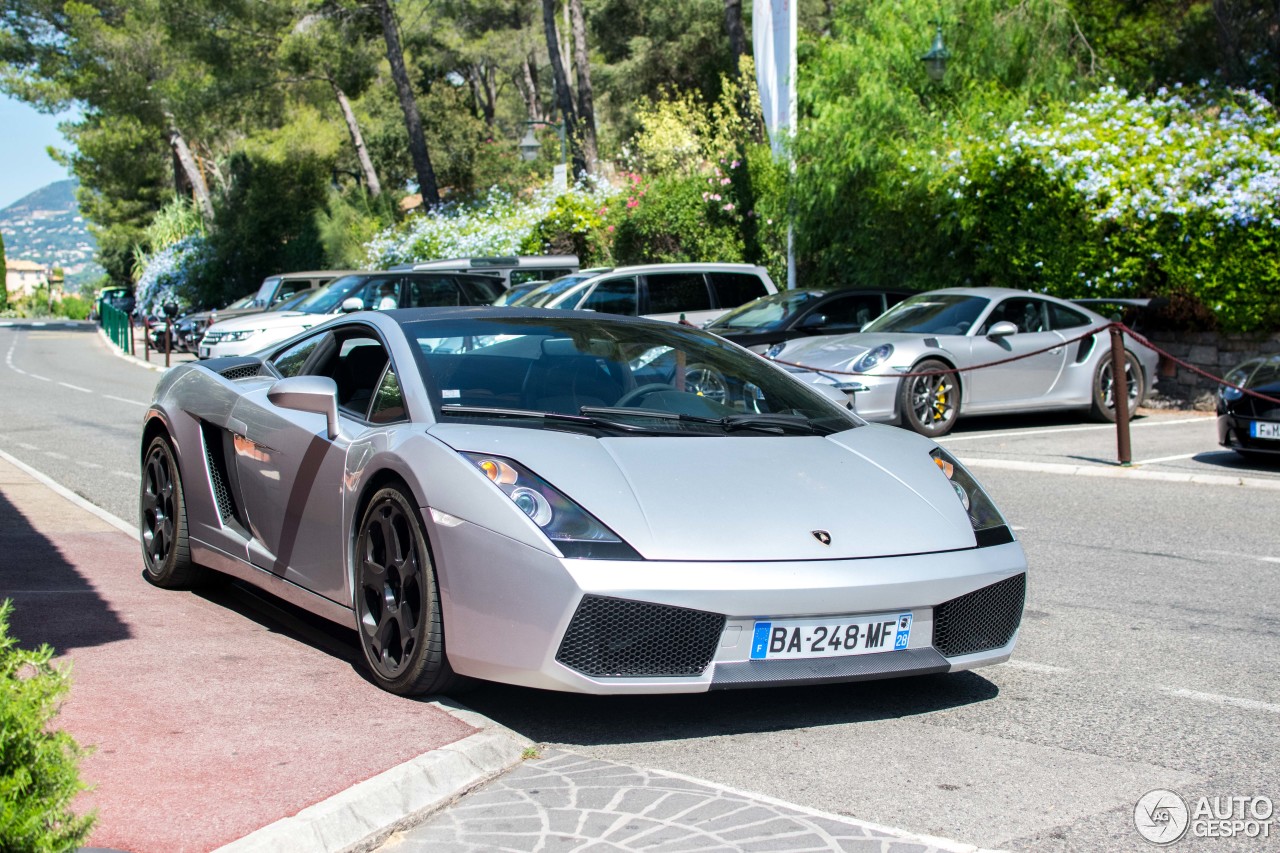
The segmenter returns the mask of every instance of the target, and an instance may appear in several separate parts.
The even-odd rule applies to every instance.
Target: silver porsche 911
[[[377,685],[407,695],[445,691],[461,677],[588,693],[651,693],[845,681],[962,670],[1006,660],[1015,644],[1024,602],[1026,562],[1022,548],[982,488],[956,460],[926,438],[865,422],[776,366],[705,332],[673,324],[567,311],[464,308],[365,312],[343,316],[257,354],[179,366],[164,375],[147,415],[142,438],[141,526],[146,577],[162,587],[187,587],[218,573],[236,577],[357,631],[363,656]],[[714,396],[700,389],[709,374],[718,378]]]
[[[858,415],[870,421],[899,423],[931,438],[947,434],[961,415],[1072,409],[1089,410],[1096,419],[1115,421],[1109,320],[1076,303],[1019,290],[994,288],[956,288],[921,293],[897,304],[857,333],[796,339],[770,348],[767,353],[805,381],[848,394]],[[1157,354],[1126,336],[1125,371],[1130,415],[1141,404],[1156,376]],[[973,367],[1033,353],[1030,357],[965,372],[907,377],[901,375]]]

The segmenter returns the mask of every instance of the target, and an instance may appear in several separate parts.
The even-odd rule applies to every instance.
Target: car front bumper
[[[1250,437],[1251,423],[1263,419],[1228,413],[1218,413],[1217,422],[1219,445],[1230,449],[1247,453],[1266,454],[1280,456],[1280,440]]]
[[[445,524],[425,511],[437,563],[448,657],[454,671],[478,678],[545,689],[597,694],[691,693],[726,688],[849,681],[962,670],[1006,661],[1015,645],[1025,589],[1026,559],[1019,543],[949,552],[851,560],[739,563],[579,560],[559,558],[456,518]],[[913,616],[909,640],[901,650],[805,659],[751,660],[756,621],[893,613]],[[957,613],[973,623],[957,645]],[[991,589],[999,591],[1000,602],[982,611]],[[634,672],[638,668],[683,670],[684,674]],[[1004,628],[983,634],[988,616]],[[621,660],[631,675],[608,674]]]
[[[787,371],[800,380],[809,384],[835,389],[845,394],[852,403],[854,412],[865,420],[880,423],[898,423],[898,399],[901,380],[895,375],[867,375],[851,376],[825,373],[799,368],[785,367]]]

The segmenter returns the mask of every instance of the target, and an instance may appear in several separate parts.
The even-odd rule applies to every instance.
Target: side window
[[[1091,321],[1086,315],[1065,306],[1049,303],[1049,309],[1052,329],[1057,330],[1071,329],[1089,325]]]
[[[301,291],[309,290],[311,282],[305,279],[285,279],[281,281],[279,289],[274,297],[273,304],[281,302]]]
[[[635,277],[623,277],[598,282],[588,297],[576,308],[606,313],[634,316],[637,314],[637,285]]]
[[[327,335],[319,334],[308,338],[275,355],[270,362],[281,375],[285,378],[301,375],[302,371],[308,360]]]
[[[363,419],[388,363],[388,356],[380,341],[371,337],[358,336],[349,338],[342,342],[336,357],[324,368],[317,371],[332,377],[337,385],[339,406]]]
[[[659,314],[707,310],[712,307],[707,285],[701,273],[659,273],[646,275],[649,302],[647,314]]]
[[[719,306],[723,308],[733,308],[767,294],[767,289],[759,276],[747,273],[712,272],[707,275],[718,298]]]
[[[561,276],[570,274],[574,270],[551,268],[537,268],[533,269],[513,270],[510,275],[509,285],[514,285],[540,281],[548,281]]]
[[[455,282],[465,296],[467,304],[484,305],[492,304],[504,291],[501,279],[497,277],[472,275],[456,277]]]
[[[412,277],[406,281],[406,299],[401,303],[401,307],[429,307],[452,306],[462,304],[458,287],[452,278],[447,276]]]
[[[1042,300],[1019,297],[1014,297],[1005,300],[996,307],[987,321],[983,330],[984,335],[996,322],[1006,321],[1014,323],[1018,328],[1018,333],[1033,333],[1047,331],[1049,327],[1046,312],[1046,304]]]
[[[364,310],[389,310],[398,307],[399,302],[398,298],[399,282],[396,278],[379,276],[370,279],[358,293],[352,296],[358,296],[362,301]]]
[[[814,310],[826,315],[828,322],[821,328],[833,332],[856,332],[864,325],[883,313],[881,297],[877,294],[857,294],[831,300]]]
[[[375,392],[368,420],[376,424],[385,424],[405,419],[406,415],[403,397],[397,376],[392,368],[388,368],[382,378]]]

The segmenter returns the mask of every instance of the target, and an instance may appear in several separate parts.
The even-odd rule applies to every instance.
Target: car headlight
[[[263,330],[254,329],[250,330],[246,330],[225,332],[221,333],[221,342],[236,342],[243,341],[261,332]]]
[[[948,481],[969,518],[979,547],[1008,543],[1014,541],[1012,532],[994,504],[974,478],[945,450],[938,448],[929,453],[935,464]]]
[[[874,367],[888,359],[894,353],[894,347],[890,344],[883,344],[868,351],[853,364],[852,368],[853,372],[862,373],[868,372]]]
[[[600,521],[537,475],[513,460],[493,455],[463,452],[462,456],[472,463],[522,511],[536,524],[565,557],[574,558],[636,560],[642,559],[631,547]]]
[[[765,357],[772,359],[781,354],[786,347],[786,342],[779,342],[769,347],[765,352]]]

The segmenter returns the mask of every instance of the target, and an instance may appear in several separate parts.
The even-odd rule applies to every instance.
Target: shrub
[[[84,753],[67,732],[50,729],[60,703],[69,688],[67,671],[51,665],[53,651],[45,644],[35,651],[22,650],[7,632],[12,602],[7,600],[0,604],[0,724],[0,849],[13,853],[45,853],[74,850],[86,839],[94,821],[94,815],[77,816],[69,809],[72,798],[85,787],[78,778],[78,761]]]
[[[582,267],[600,266],[612,263],[611,242],[608,238],[604,219],[610,207],[585,193],[567,193],[556,198],[547,212],[534,226],[520,246],[520,254],[573,254],[577,256]]]
[[[647,184],[634,175],[631,190],[624,202],[616,205],[611,220],[615,227],[613,251],[617,264],[708,261],[732,262],[744,260],[742,234],[729,218],[714,216],[703,194],[707,190],[706,178],[695,175],[689,177],[673,176],[657,178]]]

